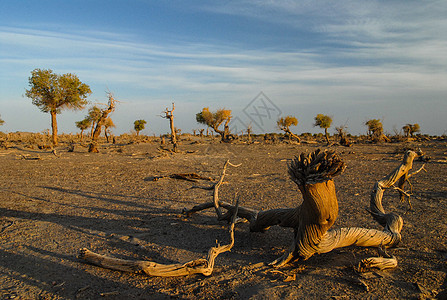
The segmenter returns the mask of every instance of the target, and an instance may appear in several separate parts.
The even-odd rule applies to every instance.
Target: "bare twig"
[[[417,171],[413,172],[412,173],[408,175],[407,179],[411,178],[412,176],[417,174],[423,170],[426,172],[428,171],[424,168],[425,166],[425,164],[423,164]]]
[[[213,199],[215,209],[219,220],[222,219],[223,215],[219,205],[218,188],[222,185],[224,178],[226,174],[226,169],[228,165],[232,166],[233,167],[238,167],[242,164],[235,165],[229,162],[231,161],[227,160],[224,165],[223,167],[222,174],[219,180],[214,186]]]

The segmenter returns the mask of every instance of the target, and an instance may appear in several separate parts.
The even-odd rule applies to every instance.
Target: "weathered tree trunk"
[[[110,135],[107,128],[105,128],[104,131],[106,139],[106,142],[109,143],[109,137]]]
[[[325,129],[325,138],[328,145],[330,144],[329,140],[329,136],[327,128],[323,128]]]
[[[93,121],[92,120],[92,125],[90,135],[91,140],[93,137],[94,131],[96,126],[94,125],[97,124]]]
[[[298,135],[296,135],[292,132],[291,131],[289,128],[285,128],[284,130],[286,133],[286,135],[288,135],[290,141],[292,137],[296,139],[299,144],[301,141]]]
[[[220,130],[216,125],[215,127],[214,125],[213,130],[220,135],[221,139],[222,143],[223,142],[227,141],[226,137],[225,128],[224,131]],[[213,132],[210,133],[213,135]]]
[[[228,118],[224,124],[224,130],[221,130],[218,128],[220,124],[215,124],[217,125],[213,127],[213,130],[221,136],[221,142],[223,142],[227,143],[232,141],[235,137],[230,133],[229,122],[231,121],[231,117],[229,118]]]
[[[51,117],[52,135],[52,142],[53,146],[57,146],[58,144],[58,138],[57,131],[58,133],[56,114],[57,116],[56,110],[51,110],[50,113]]]
[[[225,142],[230,141],[230,134],[229,123],[231,119],[231,117],[227,119],[224,125],[224,134],[222,138],[223,141]]]
[[[371,194],[370,213],[384,227],[383,231],[356,227],[331,229],[338,215],[338,204],[335,192],[335,186],[332,179],[343,171],[345,166],[342,160],[333,152],[318,150],[308,155],[303,153],[295,158],[289,166],[289,173],[292,179],[298,186],[303,196],[303,204],[295,208],[259,211],[242,207],[238,207],[238,216],[247,219],[250,223],[250,231],[257,231],[262,232],[275,225],[294,228],[295,235],[292,244],[285,254],[270,264],[279,267],[291,261],[300,258],[307,259],[316,253],[327,253],[337,248],[354,245],[368,247],[388,248],[397,245],[400,241],[403,221],[401,217],[393,213],[385,213],[382,204],[383,193],[386,188],[393,188],[402,191],[403,184],[414,174],[418,173],[422,168],[412,174],[408,175],[414,158],[423,154],[408,150],[400,166],[388,175],[376,183]],[[375,257],[362,260],[359,265],[359,269],[378,268],[382,269],[394,267],[398,264],[396,258],[383,252],[383,257]],[[198,205],[189,210],[183,211],[187,215],[207,208],[216,207],[215,201]],[[234,212],[235,207],[229,203],[218,201],[218,206],[226,209],[230,212]],[[219,219],[225,219],[226,214],[219,213]],[[397,182],[399,187],[393,187]]]
[[[359,271],[371,268],[383,269],[397,267],[397,261],[395,257],[387,254],[384,249],[396,245],[400,242],[403,219],[395,213],[386,213],[382,205],[383,192],[390,187],[406,193],[401,189],[411,176],[419,172],[422,168],[412,174],[408,174],[414,159],[422,152],[407,151],[400,166],[388,175],[376,183],[371,193],[370,212],[375,220],[385,228],[381,231],[374,229],[368,229],[356,227],[330,229],[338,215],[338,205],[333,178],[343,172],[345,168],[345,164],[335,152],[318,150],[309,154],[302,153],[291,162],[288,168],[288,172],[291,178],[298,186],[303,196],[303,203],[296,208],[276,209],[264,211],[258,211],[219,201],[218,190],[223,181],[229,161],[225,163],[222,174],[219,180],[213,187],[213,201],[198,205],[189,210],[183,211],[187,215],[208,208],[215,208],[219,220],[231,220],[230,232],[231,236],[231,244],[211,248],[206,259],[201,259],[182,264],[162,265],[146,261],[132,261],[115,259],[97,254],[85,249],[81,249],[79,257],[91,263],[116,270],[135,272],[142,272],[154,276],[180,276],[198,273],[210,275],[213,269],[215,257],[220,253],[230,250],[234,244],[234,227],[236,216],[247,219],[250,223],[250,231],[266,231],[270,226],[277,225],[294,228],[294,239],[289,249],[279,258],[270,264],[279,267],[298,258],[307,259],[316,254],[329,252],[336,248],[354,245],[369,247],[377,247],[381,253],[381,257],[373,257],[362,260],[359,265]],[[227,209],[227,213],[222,213],[221,208]],[[397,182],[400,187],[394,187]]]
[[[327,231],[334,223],[338,215],[338,204],[335,191],[335,187],[332,178],[340,173],[345,169],[345,165],[339,156],[332,152],[323,152],[317,151],[307,156],[302,154],[294,159],[289,166],[289,174],[291,178],[298,186],[303,196],[303,201],[298,215],[292,215],[299,220],[294,221],[295,238],[289,250],[280,258],[276,260],[273,264],[278,265],[283,265],[289,261],[300,257],[306,259],[310,257],[318,251],[318,247]]]
[[[247,131],[248,139],[248,143],[250,144],[252,143],[251,132],[252,134],[252,129],[251,124],[249,127],[248,125]]]
[[[177,142],[177,138],[176,129],[174,125],[174,118],[172,114],[170,118],[169,117],[170,122],[171,136],[171,143],[173,144],[173,148],[174,152],[177,152],[178,146]]]
[[[176,152],[177,152],[178,148],[177,137],[176,133],[176,129],[174,125],[174,117],[173,113],[175,109],[175,106],[173,102],[172,104],[172,108],[170,111],[167,107],[165,111],[164,110],[165,115],[164,116],[162,115],[163,118],[169,119],[170,123],[171,137],[171,142],[173,145],[173,151]]]

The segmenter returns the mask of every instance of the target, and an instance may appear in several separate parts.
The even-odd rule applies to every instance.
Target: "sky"
[[[108,90],[120,101],[112,117],[116,126],[114,134],[132,133],[134,120],[145,119],[147,124],[143,134],[156,135],[169,132],[169,122],[159,115],[175,102],[175,125],[185,133],[203,127],[195,121],[195,114],[207,106],[212,111],[223,108],[232,110],[233,117],[231,125],[233,132],[239,132],[251,126],[255,133],[278,132],[276,120],[291,114],[300,122],[291,131],[317,133],[323,131],[313,126],[315,116],[321,113],[333,117],[332,134],[336,126],[346,126],[351,134],[365,134],[367,129],[364,123],[370,119],[381,119],[387,133],[393,134],[409,123],[419,123],[422,134],[447,135],[447,1],[392,0],[382,1],[292,1],[246,0],[226,1],[74,0],[70,1],[50,0],[0,0],[0,114],[5,123],[0,128],[3,132],[27,131],[40,132],[50,128],[50,115],[42,112],[25,95],[31,71],[37,68],[53,70],[57,74],[73,73],[92,88],[88,107],[82,111],[64,110],[58,117],[59,133],[77,133],[75,122],[83,119],[89,106],[106,103]]]

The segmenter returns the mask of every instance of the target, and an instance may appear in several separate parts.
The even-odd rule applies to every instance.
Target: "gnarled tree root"
[[[408,151],[405,155],[401,165],[388,175],[376,183],[371,194],[370,208],[370,212],[376,221],[384,227],[383,231],[355,227],[335,229],[329,230],[319,238],[319,242],[306,247],[311,250],[306,253],[299,253],[298,246],[302,245],[302,240],[297,240],[298,234],[289,250],[281,257],[273,262],[272,265],[279,267],[295,259],[299,256],[306,259],[315,253],[326,253],[338,248],[354,245],[368,247],[382,247],[386,248],[396,246],[401,240],[401,232],[403,225],[403,221],[401,217],[394,213],[385,213],[382,204],[383,193],[385,189],[390,188],[404,176],[406,178],[414,160],[420,154],[413,151]],[[390,268],[397,266],[397,261],[395,257],[389,256],[387,257],[376,257],[364,259],[360,264],[359,270],[364,270],[368,268],[377,268],[381,269]],[[301,229],[297,227],[298,233]]]
[[[383,192],[389,188],[395,188],[396,183],[401,189],[408,178],[420,171],[407,175],[412,166],[413,160],[423,153],[411,151],[407,151],[401,164],[387,176],[377,182],[372,191],[369,211],[375,220],[384,227],[383,231],[357,227],[330,229],[338,215],[338,204],[335,194],[335,188],[332,178],[343,172],[345,165],[335,152],[318,150],[307,155],[303,153],[295,158],[289,166],[289,173],[292,179],[298,186],[303,196],[303,204],[295,208],[277,209],[262,211],[239,207],[238,212],[238,217],[245,218],[250,224],[250,231],[264,231],[275,225],[294,228],[295,236],[293,243],[283,255],[269,265],[280,267],[299,258],[307,259],[314,254],[327,253],[337,248],[355,245],[356,246],[385,248],[394,247],[400,242],[403,223],[402,217],[394,213],[386,213],[382,205]],[[388,255],[363,259],[359,266],[359,270],[370,268],[386,269],[397,266],[397,261],[395,257]],[[235,207],[228,203],[220,201],[216,202],[216,196],[213,202],[204,203],[184,212],[189,215],[200,210],[218,206],[226,209],[230,212],[234,212]],[[220,213],[218,219],[224,219],[225,214]]]

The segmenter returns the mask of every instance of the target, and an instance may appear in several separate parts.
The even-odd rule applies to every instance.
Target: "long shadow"
[[[112,203],[146,209],[147,208],[151,208],[151,206],[145,205],[135,202],[131,202],[109,198],[112,197],[116,197],[132,199],[136,200],[140,200],[159,201],[157,202],[163,201],[173,203],[179,203],[184,204],[184,203],[174,199],[166,199],[158,197],[150,197],[149,195],[146,197],[139,197],[130,195],[122,194],[98,192],[80,191],[82,190],[68,189],[59,187],[43,186],[38,186],[41,188],[57,191],[62,193],[66,193],[81,196],[87,198],[104,201]]]
[[[216,238],[221,241],[228,241],[228,235],[227,230],[220,225],[211,228],[205,224],[206,228],[199,227],[203,224],[204,219],[200,220],[196,225],[192,222],[185,222],[173,216],[173,211],[159,210],[154,209],[150,212],[147,211],[139,218],[137,227],[135,219],[126,220],[98,219],[94,217],[68,215],[64,214],[31,212],[10,209],[4,208],[0,208],[0,216],[10,218],[15,218],[29,220],[51,222],[66,227],[66,228],[92,237],[92,239],[104,239],[113,250],[118,248],[131,253],[136,251],[143,256],[157,259],[157,262],[164,263],[181,262],[183,261],[172,261],[163,256],[163,248],[170,247],[176,249],[182,249],[200,254],[206,253],[210,247],[214,246]],[[127,214],[136,215],[139,211],[126,211],[121,214]],[[134,236],[145,243],[141,244],[134,242]],[[148,218],[148,222],[143,220]]]
[[[427,199],[432,200],[443,200],[447,198],[447,191],[441,191],[438,190],[434,191],[425,191],[419,192],[420,196]]]
[[[10,193],[22,196],[26,198],[72,208],[73,209],[86,209],[95,212],[93,211],[116,214],[128,217],[130,216],[145,219],[151,218],[150,215],[158,213],[173,214],[178,214],[181,210],[176,211],[165,207],[161,208],[130,201],[119,200],[111,197],[134,198],[134,199],[139,200],[143,199],[149,201],[167,202],[172,203],[174,202],[186,204],[177,200],[164,199],[157,197],[150,198],[146,197],[139,197],[126,195],[106,193],[99,193],[76,190],[65,189],[63,188],[41,186],[41,188],[57,191],[63,193],[67,193],[98,201],[101,201],[128,207],[138,208],[140,210],[109,209],[111,208],[98,207],[86,205],[79,205],[71,203],[64,203],[58,202],[33,195],[30,195],[15,191],[3,188],[0,188],[0,190],[6,191]],[[104,195],[111,196],[109,197],[104,197]],[[85,203],[93,203],[87,201]]]
[[[70,203],[62,203],[40,197],[34,195],[30,195],[19,192],[9,190],[0,188],[1,189],[10,193],[22,196],[26,198],[38,201],[45,202],[53,204],[56,204],[60,206],[69,207],[72,209],[86,209],[93,212],[97,212],[117,214],[125,216],[135,216],[137,217],[141,215],[145,215],[150,214],[153,208],[148,206],[142,205],[136,205],[143,210],[121,210],[105,208],[101,208],[92,206],[82,205],[78,205]],[[121,202],[126,205],[129,203],[132,204],[132,202],[121,201],[113,199],[110,199],[102,197],[98,198],[92,196],[86,197],[88,198],[105,201],[112,202]],[[48,216],[50,214],[42,214]],[[28,212],[22,212],[25,214]]]
[[[15,253],[0,249],[0,256],[2,276],[12,278],[15,282],[19,281],[26,285],[36,287],[37,291],[30,290],[37,295],[21,294],[26,293],[30,293],[29,289],[25,287],[25,292],[20,290],[20,286],[12,286],[5,289],[13,290],[20,299],[25,299],[29,297],[37,298],[45,298],[49,295],[57,295],[65,299],[100,299],[101,292],[114,291],[118,291],[119,294],[117,298],[125,299],[130,299],[134,297],[147,297],[153,299],[166,299],[168,295],[160,293],[152,286],[147,286],[140,288],[127,284],[121,283],[115,280],[93,275],[89,272],[76,267],[71,267],[66,264],[56,262],[49,259],[38,257],[40,253],[61,260],[65,260],[68,258],[58,254],[36,248],[27,249],[38,253],[38,255],[29,255],[21,253]],[[85,265],[84,269],[88,270],[96,267]],[[136,275],[134,274],[130,276],[141,276],[142,280],[147,278],[142,275]],[[2,292],[9,292],[3,289]]]
[[[52,190],[60,192],[65,193],[81,196],[87,198],[98,200],[105,201],[112,203],[117,204],[142,208],[147,208],[147,206],[135,202],[131,202],[125,201],[109,198],[104,197],[104,195],[112,197],[117,197],[133,199],[137,200],[148,199],[144,197],[139,197],[127,195],[119,194],[106,193],[88,192],[79,190],[62,188],[61,187],[39,186],[41,188]]]
[[[167,247],[172,247],[171,251],[182,249],[204,256],[211,246],[215,246],[217,240],[221,243],[226,243],[229,239],[226,223],[217,221],[216,216],[197,214],[187,219],[181,218],[181,210],[148,206],[137,202],[120,200],[109,197],[104,197],[104,193],[99,193],[45,186],[43,188],[63,193],[73,194],[87,199],[89,201],[77,201],[78,204],[64,203],[39,197],[29,196],[22,193],[12,192],[22,196],[45,202],[68,207],[72,210],[80,209],[89,210],[92,214],[82,216],[67,214],[35,212],[30,212],[5,208],[0,208],[0,216],[51,222],[65,227],[96,239],[105,240],[109,247],[113,249],[121,249],[125,252],[135,253],[161,263],[183,262],[185,261],[172,261],[162,255]],[[256,253],[245,247],[248,243],[260,249],[267,240],[279,238],[272,233],[268,232],[259,241],[255,241],[256,237],[250,236],[253,234],[238,229],[236,233],[236,244],[232,256],[249,262],[253,260],[252,254]],[[116,204],[123,208],[130,207],[135,209],[123,209],[107,207],[97,207],[89,205],[81,205],[92,203],[89,199]],[[146,198],[115,194],[110,194],[114,197],[133,198],[139,200]],[[103,218],[95,217],[95,212],[105,214]],[[116,219],[108,215],[119,215],[125,218]],[[289,238],[283,241],[285,249],[289,243]],[[236,252],[240,245],[243,253]],[[270,255],[266,252],[262,257]],[[140,239],[143,243],[138,242]]]

